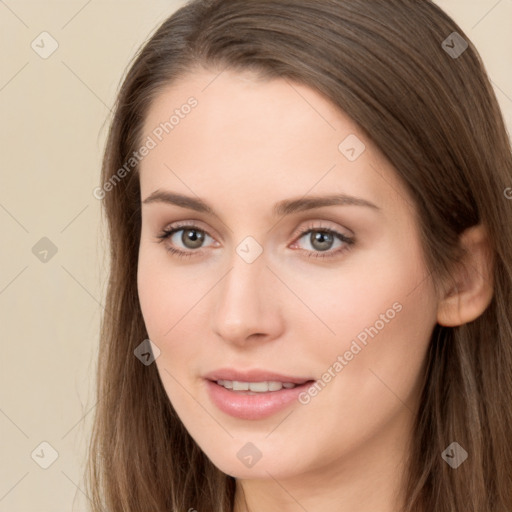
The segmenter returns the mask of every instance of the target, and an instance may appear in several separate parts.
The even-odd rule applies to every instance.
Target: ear
[[[463,232],[460,238],[460,244],[464,248],[465,253],[451,281],[438,305],[437,321],[440,325],[454,327],[470,322],[480,316],[491,302],[493,294],[493,281],[492,274],[493,260],[487,232],[482,225],[475,225]]]

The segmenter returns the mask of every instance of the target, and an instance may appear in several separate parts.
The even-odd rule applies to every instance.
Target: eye
[[[173,246],[166,246],[166,249],[171,253],[181,257],[193,256],[202,245],[207,238],[213,240],[213,238],[204,231],[196,226],[188,224],[182,225],[175,225],[167,229],[165,229],[157,236],[159,243],[169,239],[173,245]],[[176,249],[175,246],[180,242],[187,250]]]
[[[300,230],[300,236],[297,240],[305,239],[311,249],[307,248],[308,257],[325,258],[338,256],[351,248],[355,242],[354,238],[345,235],[333,229],[324,227],[311,225]],[[337,250],[331,250],[336,241],[339,241]],[[294,242],[295,247],[298,242]]]

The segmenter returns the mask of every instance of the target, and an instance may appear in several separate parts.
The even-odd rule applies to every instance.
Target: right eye
[[[198,251],[207,238],[214,239],[203,230],[192,224],[182,224],[178,226],[171,226],[163,230],[157,237],[160,243],[164,242],[169,252],[179,256],[191,256]],[[174,247],[180,243],[184,249]],[[168,245],[169,240],[173,245]]]

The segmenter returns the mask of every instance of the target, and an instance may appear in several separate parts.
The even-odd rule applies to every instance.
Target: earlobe
[[[437,321],[440,325],[452,327],[462,325],[472,321],[481,315],[491,302],[493,294],[493,259],[487,231],[481,224],[467,229],[461,236],[460,242],[466,253],[456,269],[456,275],[452,276],[453,280],[440,301],[438,307]]]

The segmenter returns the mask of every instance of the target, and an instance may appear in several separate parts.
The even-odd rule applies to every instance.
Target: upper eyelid
[[[212,238],[216,238],[211,234],[210,235],[210,230],[205,228],[201,227],[201,221],[194,220],[189,222],[187,221],[178,221],[175,223],[166,225],[162,230],[162,232],[174,232],[179,231],[185,229],[197,228],[197,230],[203,232]]]

